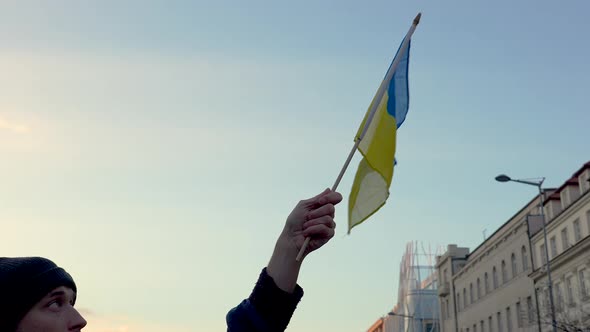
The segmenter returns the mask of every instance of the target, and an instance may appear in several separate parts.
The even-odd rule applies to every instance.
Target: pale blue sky
[[[261,268],[267,263],[275,240],[294,203],[332,185],[352,144],[353,136],[399,44],[417,11],[424,14],[413,40],[410,63],[410,111],[398,135],[397,167],[388,205],[346,237],[346,201],[337,210],[338,229],[335,239],[324,249],[308,257],[299,280],[306,293],[292,321],[289,331],[362,331],[395,304],[399,261],[407,241],[421,240],[434,246],[455,243],[473,248],[481,242],[483,228],[490,234],[535,195],[535,188],[493,182],[499,172],[519,177],[547,176],[547,185],[558,186],[588,159],[588,89],[590,85],[589,1],[497,1],[485,4],[466,1],[397,2],[393,1],[210,1],[7,1],[0,4],[0,91],[0,256],[40,255],[50,257],[73,273],[80,287],[79,304],[90,318],[89,332],[107,332],[127,325],[127,331],[224,331],[224,313],[248,295]],[[347,199],[358,160],[356,156],[339,189]]]

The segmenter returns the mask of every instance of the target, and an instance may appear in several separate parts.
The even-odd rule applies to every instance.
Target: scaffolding
[[[439,311],[437,293],[438,282],[435,265],[436,261],[436,256],[441,254],[444,250],[441,246],[433,249],[430,245],[426,248],[422,242],[413,241],[406,244],[406,249],[400,262],[399,283],[397,295],[397,303],[384,323],[384,331],[399,332],[434,332],[439,331]]]

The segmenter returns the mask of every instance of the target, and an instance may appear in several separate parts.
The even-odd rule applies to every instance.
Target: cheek
[[[61,332],[67,330],[67,325],[64,318],[60,314],[52,312],[42,311],[31,311],[26,315],[20,323],[17,332]]]

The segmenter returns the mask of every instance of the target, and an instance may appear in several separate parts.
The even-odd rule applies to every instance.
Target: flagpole
[[[395,72],[398,65],[403,56],[409,42],[416,28],[420,21],[421,13],[418,13],[413,22],[400,47],[400,51],[401,53],[396,56],[381,84],[375,96],[371,105],[371,110],[368,116],[360,136],[355,141],[355,143],[348,156],[334,184],[331,189],[332,191],[336,190],[358,147],[361,141],[364,137],[375,114],[379,105],[376,101],[380,101],[387,87],[385,83],[390,81]],[[304,242],[296,258],[296,261],[301,261],[304,253],[310,241],[311,237],[306,237]]]

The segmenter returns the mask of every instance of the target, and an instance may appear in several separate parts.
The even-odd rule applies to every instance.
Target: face
[[[82,328],[86,326],[87,322],[74,307],[76,296],[72,289],[62,286],[51,291],[30,310],[21,321],[16,332],[79,332]]]

